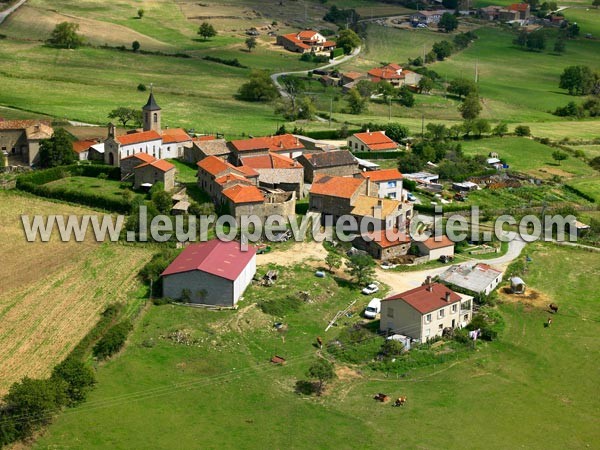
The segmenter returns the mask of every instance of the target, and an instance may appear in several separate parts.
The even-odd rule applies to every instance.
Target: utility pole
[[[390,96],[389,101],[389,116],[388,120],[391,121],[392,111],[392,100]]]
[[[476,60],[475,69],[475,83],[478,83],[479,76],[478,73],[478,59]]]
[[[329,122],[329,128],[331,129],[332,116],[333,104],[333,97],[331,97],[330,100],[330,105]]]
[[[422,55],[422,61],[423,59],[422,63],[424,67],[425,64],[425,44],[423,44]]]

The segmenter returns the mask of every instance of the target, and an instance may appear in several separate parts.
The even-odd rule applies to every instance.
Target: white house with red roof
[[[360,176],[369,180],[378,186],[378,196],[381,198],[388,198],[402,201],[406,200],[403,190],[403,174],[397,169],[381,169],[383,170],[365,171],[360,173]]]
[[[236,305],[245,290],[250,284],[256,272],[256,250],[250,246],[247,251],[243,251],[238,241],[225,242],[218,240],[212,240],[207,242],[191,244],[185,248],[165,270],[161,275],[163,284],[163,296],[184,302],[200,304],[232,307]]]
[[[463,328],[472,320],[473,297],[455,292],[443,284],[435,283],[425,283],[421,286],[389,297],[381,301],[381,309],[380,330],[392,334],[400,334],[408,336],[420,342],[425,342],[437,336],[442,336],[445,329]]]
[[[455,243],[446,236],[433,236],[423,241],[415,240],[415,244],[418,248],[421,256],[427,256],[431,262],[438,259],[442,256],[454,256]]]
[[[305,53],[314,52],[312,53],[327,52],[336,48],[336,42],[327,40],[323,35],[316,31],[312,30],[306,30],[296,33],[291,33],[283,35],[278,35],[276,41],[277,45],[283,46],[286,50],[301,53]]]
[[[347,142],[349,150],[364,152],[387,151],[397,151],[399,145],[385,134],[385,131],[372,131],[367,130],[366,132],[356,133],[349,137]]]
[[[375,83],[382,81],[388,82],[397,88],[404,86],[411,86],[416,87],[422,77],[421,75],[415,72],[408,70],[397,64],[387,64],[386,66],[370,69],[367,73],[369,80]]]

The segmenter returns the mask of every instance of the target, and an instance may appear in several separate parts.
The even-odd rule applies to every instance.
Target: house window
[[[154,122],[154,123],[158,123],[158,114],[156,113],[155,112],[153,116]]]
[[[432,315],[431,314],[427,314],[425,318],[425,323],[431,323],[432,319]]]
[[[445,310],[444,309],[440,309],[438,313],[438,317],[440,318],[444,318],[445,314]]]
[[[388,194],[388,198],[393,199],[397,198],[396,197],[396,193],[393,192]]]
[[[467,314],[465,314],[463,318],[464,321],[468,321],[469,319],[469,315]]]
[[[361,151],[364,151],[364,145],[361,144]]]
[[[396,181],[390,181],[387,183],[387,187],[390,188],[395,188],[397,185]]]
[[[439,330],[443,330],[443,324],[439,324],[438,327]]]
[[[388,308],[387,311],[387,317],[392,318],[394,317],[393,309],[392,308]]]
[[[471,307],[471,301],[470,300],[463,302],[461,305],[461,309],[470,309]]]
[[[453,305],[452,306],[452,313],[456,313],[457,311],[457,305],[455,304]]]

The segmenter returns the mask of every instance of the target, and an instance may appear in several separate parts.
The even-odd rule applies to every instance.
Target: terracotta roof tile
[[[244,157],[242,159],[244,165],[256,169],[302,169],[301,165],[292,159],[286,156],[274,153],[270,153],[267,155],[263,155]]]
[[[184,129],[180,128],[175,128],[173,129],[163,130],[162,135],[163,143],[173,143],[188,142],[193,139],[186,133]]]
[[[76,141],[72,143],[74,152],[78,153],[78,154],[88,150],[91,146],[96,144],[99,142],[95,140],[82,140],[80,141]]]
[[[396,169],[381,169],[383,170],[378,170],[363,172],[361,172],[361,176],[365,178],[369,179],[373,182],[381,182],[386,181],[401,180],[403,177],[400,171]]]
[[[391,230],[382,230],[364,233],[363,237],[367,238],[372,241],[377,245],[383,248],[387,248],[408,243],[412,242],[411,241],[410,237],[405,234],[400,232],[396,229]]]
[[[208,156],[197,163],[197,166],[202,169],[214,176],[216,176],[232,166],[219,158],[215,156]]]
[[[122,145],[129,145],[141,143],[156,140],[162,140],[161,136],[155,131],[151,130],[152,131],[147,131],[128,134],[118,136],[114,139]]]
[[[352,135],[373,150],[394,149],[398,149],[398,144],[390,138],[382,131],[376,131],[372,132],[367,132],[357,133]]]
[[[244,203],[255,203],[264,202],[265,199],[263,193],[255,186],[247,186],[239,184],[232,187],[223,190],[222,194],[232,201],[232,202],[237,204]]]
[[[436,249],[447,247],[455,245],[453,241],[452,241],[446,236],[442,236],[441,238],[436,241],[435,237],[431,237],[423,242],[423,243],[427,248],[431,250]]]
[[[275,136],[254,138],[242,140],[234,140],[230,142],[233,148],[239,152],[263,150],[275,151],[296,150],[304,149],[303,145],[296,137],[290,134],[289,134]]]
[[[163,172],[167,172],[171,170],[175,169],[175,166],[167,161],[163,160],[157,160],[148,163],[144,163],[140,165],[135,167],[134,169],[139,169],[144,167],[151,166],[156,169]]]
[[[314,180],[310,190],[310,194],[324,195],[342,198],[351,198],[366,180],[357,178],[322,175],[317,175]]]
[[[401,300],[408,304],[422,314],[426,314],[436,310],[460,301],[462,297],[444,285],[437,283],[428,285],[424,285],[384,299],[383,301]],[[450,293],[449,301],[445,300],[447,293]]]
[[[150,163],[156,161],[156,158],[149,154],[142,152],[135,154],[127,157],[121,158],[121,161],[135,158],[145,163]]]

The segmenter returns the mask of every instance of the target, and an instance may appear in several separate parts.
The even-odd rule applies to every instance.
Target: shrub
[[[96,344],[93,349],[93,355],[99,359],[106,359],[120,350],[123,346],[129,333],[132,329],[132,323],[128,320],[119,323],[110,328],[107,332]]]
[[[217,57],[207,55],[202,58],[205,60],[229,66],[241,68],[247,68],[249,67],[242,64],[241,64],[237,58],[229,59],[224,59]]]
[[[515,128],[515,134],[518,136],[530,136],[531,134],[530,127],[528,126],[520,125],[516,127]]]
[[[69,357],[54,368],[52,374],[52,378],[63,380],[66,384],[66,388],[65,392],[67,396],[69,405],[74,405],[84,401],[88,392],[96,382],[95,376],[93,370],[83,362],[72,357]]]

